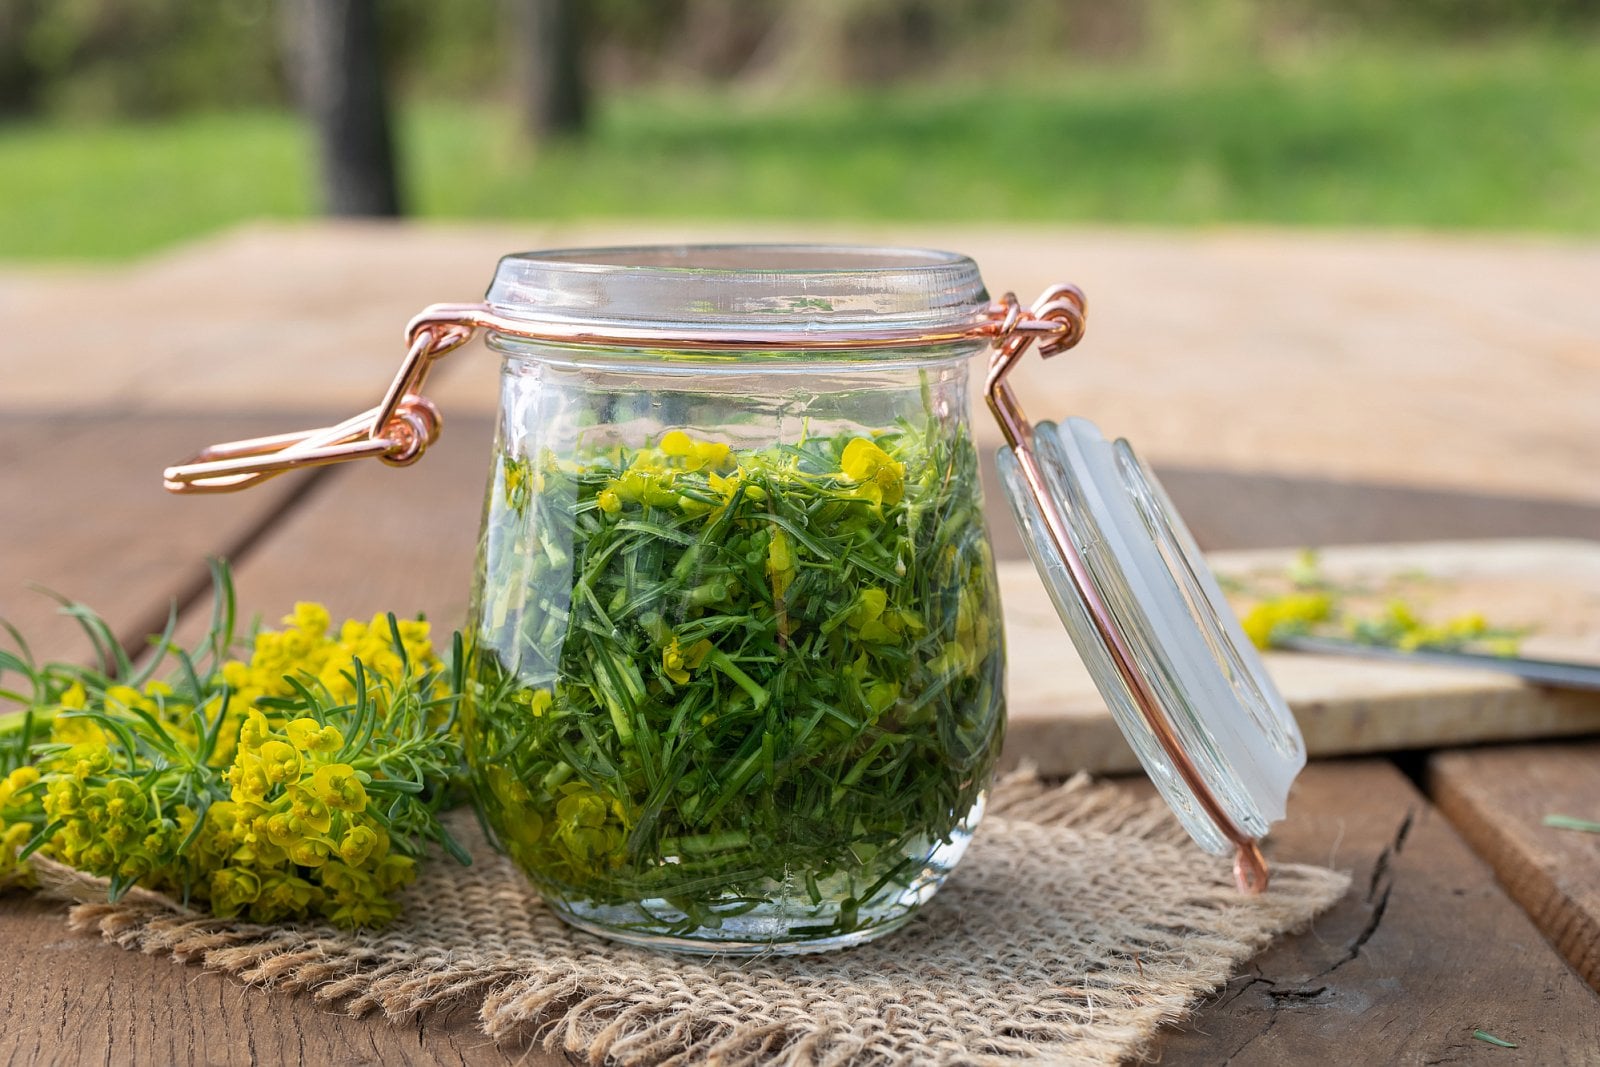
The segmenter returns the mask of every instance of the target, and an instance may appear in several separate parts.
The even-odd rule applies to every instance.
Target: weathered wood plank
[[[1287,821],[1279,825],[1268,850],[1274,860],[1310,862],[1353,870],[1352,893],[1303,934],[1282,939],[1260,955],[1189,1022],[1164,1034],[1157,1052],[1163,1064],[1399,1064],[1466,1063],[1592,1064],[1600,1053],[1600,999],[1557,955],[1440,813],[1387,761],[1313,763],[1295,786]],[[1473,1039],[1477,1028],[1519,1045],[1514,1052]]]
[[[229,977],[123,949],[94,935],[69,932],[63,906],[13,893],[0,897],[0,943],[6,947],[6,969],[0,976],[0,1065],[178,1064],[253,1067],[258,1064],[467,1065],[524,1064],[533,1067],[566,1062],[513,1046],[498,1047],[480,1034],[470,1013],[439,1014],[401,1025],[335,1013],[306,996],[257,990]]]
[[[91,653],[75,623],[59,615],[56,603],[26,587],[33,582],[89,604],[110,621],[125,644],[138,642],[165,623],[167,611],[207,588],[207,556],[238,554],[311,484],[282,479],[238,497],[179,499],[162,490],[160,470],[211,442],[280,430],[280,420],[194,416],[142,417],[93,412],[0,415],[0,499],[6,507],[0,530],[0,615],[19,626],[39,658],[86,660]]]
[[[1600,835],[1542,825],[1544,817],[1553,813],[1600,822],[1600,744],[1526,746],[1446,752],[1433,755],[1428,762],[1428,786],[1436,804],[1478,854],[1493,868],[1501,883],[1575,969],[1596,989],[1600,991]]]

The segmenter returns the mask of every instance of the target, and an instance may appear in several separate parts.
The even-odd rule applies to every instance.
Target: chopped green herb
[[[1543,825],[1554,828],[1600,834],[1600,821],[1595,821],[1559,814],[1548,814],[1542,818]]]
[[[870,928],[902,917],[939,873],[937,849],[958,841],[989,780],[1002,728],[1002,658],[998,600],[979,502],[976,454],[970,440],[932,420],[869,436],[842,434],[741,451],[672,430],[653,446],[599,450],[573,457],[502,455],[481,550],[465,736],[481,806],[501,845],[558,907],[647,933],[706,938],[725,923],[772,917],[774,936],[830,936]]]
[[[1498,1047],[1513,1049],[1520,1047],[1515,1043],[1510,1042],[1479,1029],[1473,1030],[1473,1038]]]

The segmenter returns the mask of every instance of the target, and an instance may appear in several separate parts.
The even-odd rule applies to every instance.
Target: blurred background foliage
[[[398,108],[402,180],[414,213],[437,216],[614,216],[1060,219],[1165,223],[1254,222],[1600,230],[1600,0],[725,0],[578,0],[592,115],[581,135],[532,143],[517,115],[518,42],[510,0],[379,0],[383,58]],[[314,152],[296,118],[291,39],[273,0],[0,0],[0,258],[134,254],[244,217],[291,217],[315,211]]]

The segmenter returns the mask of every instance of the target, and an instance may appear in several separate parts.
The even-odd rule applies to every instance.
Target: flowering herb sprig
[[[1288,570],[1289,591],[1257,600],[1241,618],[1242,629],[1257,647],[1268,649],[1293,638],[1334,631],[1358,643],[1390,647],[1405,651],[1432,650],[1448,651],[1479,643],[1496,655],[1514,656],[1525,630],[1493,625],[1480,612],[1468,612],[1440,621],[1426,621],[1408,601],[1391,598],[1377,614],[1361,614],[1349,609],[1345,592],[1322,573],[1316,551],[1304,550]]]
[[[112,900],[136,884],[207,904],[215,914],[266,921],[320,918],[348,927],[381,925],[397,915],[396,891],[411,880],[427,842],[437,842],[463,862],[468,859],[437,820],[461,761],[454,725],[461,689],[459,648],[449,669],[432,653],[427,623],[377,615],[370,622],[348,621],[335,632],[321,605],[299,603],[281,631],[261,630],[250,637],[247,657],[234,659],[235,606],[229,571],[218,564],[210,632],[192,653],[173,645],[171,623],[142,667],[128,658],[103,620],[78,603],[63,607],[80,622],[99,655],[100,665],[36,664],[21,634],[12,629],[15,651],[0,651],[0,673],[20,677],[22,689],[0,688],[0,700],[20,706],[0,717],[0,882],[29,880],[28,858],[35,853],[107,879]]]

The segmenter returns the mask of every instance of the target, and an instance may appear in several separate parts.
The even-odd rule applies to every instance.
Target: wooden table
[[[495,252],[519,245],[607,242],[618,233],[313,227],[247,230],[124,269],[43,274],[0,270],[0,311],[26,341],[0,351],[8,392],[0,397],[0,614],[17,621],[48,657],[82,656],[71,630],[22,584],[37,580],[100,607],[132,645],[176,604],[190,627],[201,609],[208,553],[233,558],[245,607],[273,617],[306,596],[353,616],[390,608],[456,620],[464,607],[490,431],[492,359],[468,353],[445,366],[436,392],[450,422],[442,443],[411,470],[361,464],[283,479],[240,496],[178,500],[160,492],[157,471],[206,442],[328,421],[372,403],[397,359],[399,325],[424,302],[469,298],[485,283]],[[1207,548],[1472,535],[1600,534],[1600,487],[1591,449],[1600,423],[1600,325],[1589,290],[1600,255],[1593,245],[1281,234],[849,233],[973,250],[994,282],[1028,292],[1061,273],[1080,277],[1097,298],[1091,341],[1060,378],[1037,377],[1029,390],[1040,415],[1085,411],[1146,445]],[[1600,1063],[1600,837],[1540,826],[1550,811],[1594,817],[1600,806],[1600,742],[1570,742],[1314,763],[1304,774],[1269,851],[1276,857],[1351,869],[1353,892],[1306,933],[1282,938],[1159,1045],[1162,1063]],[[0,902],[0,937],[9,965],[0,978],[0,1063],[544,1062],[484,1043],[469,1017],[431,1017],[405,1027],[329,1014],[296,994],[270,993],[65,931],[59,907],[13,894]],[[1513,1051],[1473,1039],[1477,1029],[1519,1044]],[[1505,276],[1493,304],[1474,295]]]

